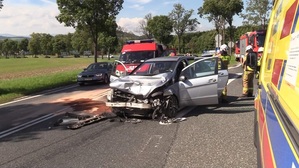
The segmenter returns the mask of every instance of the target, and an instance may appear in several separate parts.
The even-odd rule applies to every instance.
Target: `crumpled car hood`
[[[156,88],[162,86],[169,81],[171,74],[172,73],[162,73],[164,74],[160,74],[153,76],[137,76],[131,75],[122,77],[110,83],[110,87],[113,89],[117,89],[136,95],[143,95],[145,98],[149,94]]]

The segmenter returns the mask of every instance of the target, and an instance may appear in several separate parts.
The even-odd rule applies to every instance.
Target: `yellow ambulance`
[[[266,36],[264,49],[264,53],[262,57],[261,67],[258,88],[255,98],[255,117],[254,138],[257,149],[257,155],[258,167],[271,168],[299,168],[299,81],[299,8],[299,0],[273,0],[273,9],[271,14]]]

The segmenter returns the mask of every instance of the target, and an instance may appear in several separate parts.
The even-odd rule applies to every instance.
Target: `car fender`
[[[166,89],[165,89],[163,93],[163,96],[169,96],[174,95],[174,91],[170,88]]]

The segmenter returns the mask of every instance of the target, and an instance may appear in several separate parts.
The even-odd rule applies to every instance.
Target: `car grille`
[[[129,102],[133,101],[137,99],[143,99],[143,95],[135,95],[125,92],[124,92],[120,90],[115,89],[113,93],[113,94],[116,99],[116,100],[121,101],[125,101],[125,102],[129,101]]]
[[[83,78],[94,77],[94,75],[82,75]]]

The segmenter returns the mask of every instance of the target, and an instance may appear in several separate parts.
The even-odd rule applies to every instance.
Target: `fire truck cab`
[[[245,50],[248,45],[252,45],[254,53],[255,52],[257,52],[259,47],[264,47],[265,38],[266,34],[266,31],[264,30],[258,30],[256,31],[248,32],[240,36],[240,39],[238,40],[239,52],[238,52],[239,54],[237,59],[242,57],[245,56],[246,50]]]
[[[163,52],[163,47],[162,45],[155,42],[154,40],[150,39],[146,39],[144,40],[130,40],[125,43],[122,48],[121,53],[117,62],[115,65],[114,72],[111,73],[115,75],[116,76],[123,76],[132,71],[141,63],[148,59],[162,56]]]
[[[257,92],[255,97],[254,132],[254,143],[257,148],[257,155],[258,167],[271,168],[299,167],[299,85],[299,21],[298,23],[299,15],[299,0],[274,0],[273,8],[271,14],[265,42],[264,51],[261,61],[261,66]]]

